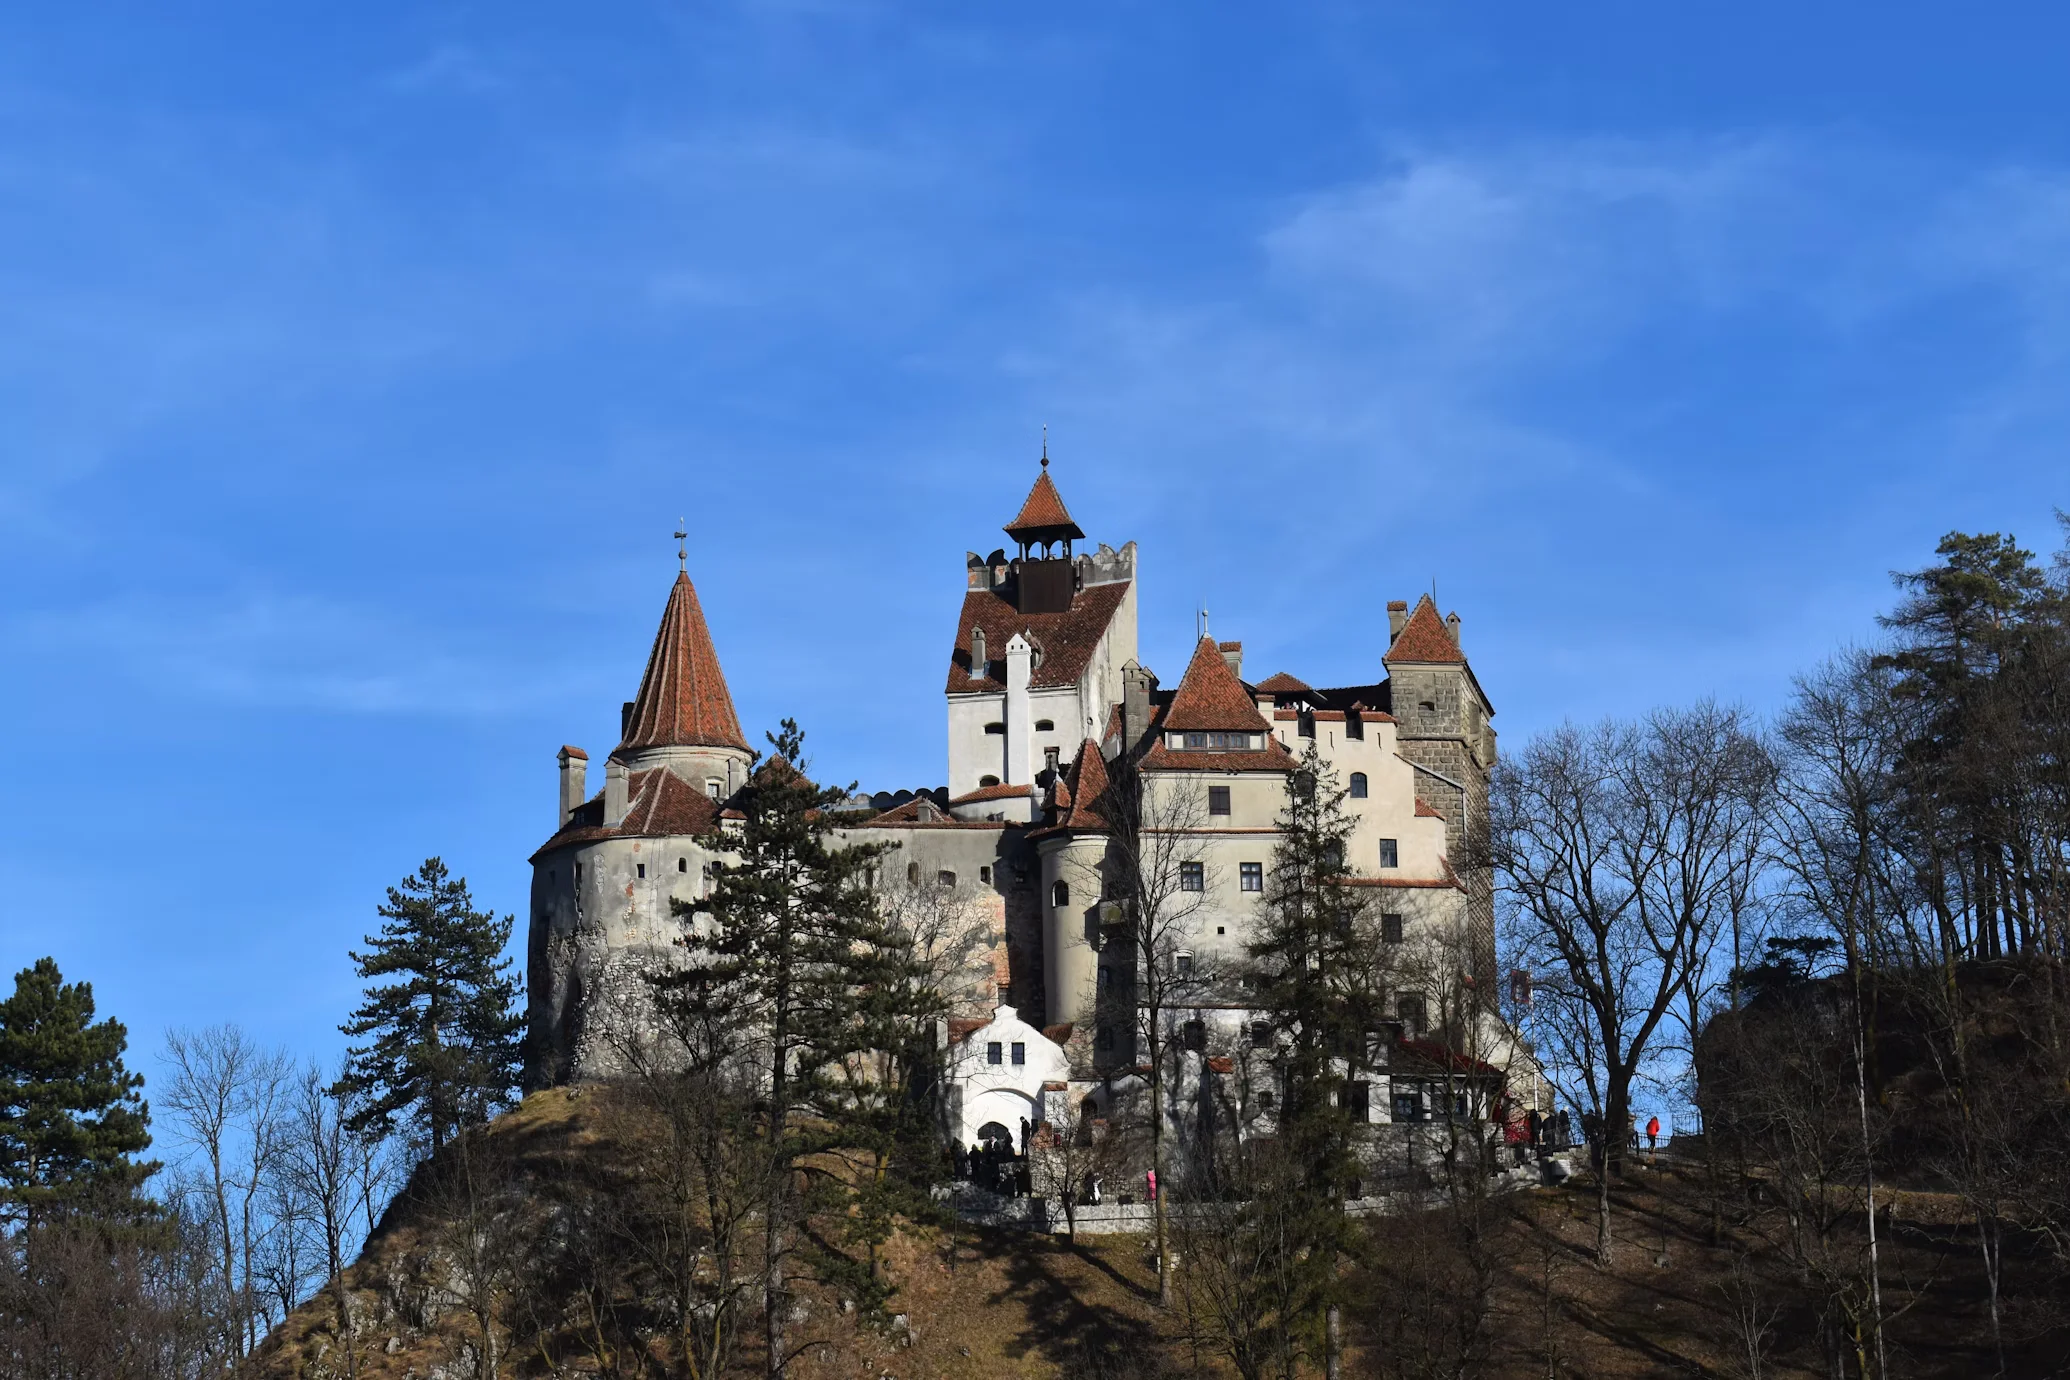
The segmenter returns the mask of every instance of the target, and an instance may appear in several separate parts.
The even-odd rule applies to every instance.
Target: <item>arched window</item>
[[[953,870],[943,869],[938,872],[937,882],[940,886],[946,888],[953,888],[956,884],[956,875]]]
[[[1034,724],[1034,731],[1039,732],[1050,732],[1054,731],[1054,724],[1052,720],[1046,719],[1039,719]]]
[[[1355,799],[1364,799],[1368,797],[1368,782],[1366,774],[1359,772],[1355,772],[1350,775],[1349,782],[1349,797]]]
[[[1005,731],[1005,723],[998,721],[986,723],[984,731],[989,735],[1003,735]]]
[[[981,777],[978,784],[980,789],[994,787],[1000,784],[998,776],[986,775]]]
[[[1058,907],[1064,907],[1070,904],[1070,894],[1068,883],[1061,879],[1052,884],[1052,905]]]

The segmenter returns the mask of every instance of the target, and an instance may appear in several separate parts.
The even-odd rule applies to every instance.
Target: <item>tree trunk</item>
[[[1327,1306],[1325,1318],[1325,1380],[1342,1380],[1342,1335],[1340,1306],[1333,1302]]]
[[[1158,1275],[1159,1307],[1170,1308],[1171,1291],[1166,1212],[1167,1179],[1164,1161],[1164,1128],[1163,1085],[1160,1052],[1153,1038],[1151,1091],[1153,1148],[1152,1171],[1156,1177],[1155,1193],[1152,1200]]]

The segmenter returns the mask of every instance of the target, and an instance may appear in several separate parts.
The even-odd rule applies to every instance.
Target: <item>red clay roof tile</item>
[[[1093,586],[1077,593],[1068,612],[1024,614],[994,591],[967,592],[961,611],[945,693],[953,694],[1003,690],[1005,648],[1015,633],[1025,633],[1042,647],[1041,663],[1032,669],[1030,683],[1033,688],[1061,688],[1078,683],[1130,586],[1128,582]],[[975,626],[984,628],[990,666],[973,672],[970,662],[970,633]]]
[[[660,746],[716,746],[748,750],[693,584],[681,573],[672,588],[643,678],[629,715],[620,751]]]
[[[1082,744],[1069,776],[1069,812],[1061,822],[1063,828],[1101,832],[1109,831],[1111,824],[1102,812],[1110,784],[1110,779],[1098,744],[1088,738]]]
[[[1267,733],[1269,727],[1259,715],[1257,704],[1230,667],[1213,638],[1202,638],[1165,714],[1163,727],[1168,731],[1245,730]]]
[[[1071,517],[1051,479],[1045,462],[1018,515],[1002,529],[1018,539],[1023,532],[1038,532],[1047,530],[1068,529],[1073,538],[1083,538],[1083,533]]]
[[[1442,819],[1443,815],[1419,797],[1415,799],[1415,816],[1421,818],[1437,818]]]
[[[1296,693],[1308,691],[1313,688],[1288,673],[1278,672],[1258,683],[1254,689],[1260,692],[1271,694]]]
[[[1409,618],[1383,658],[1383,663],[1389,665],[1397,663],[1460,664],[1467,660],[1428,596],[1420,597]]]

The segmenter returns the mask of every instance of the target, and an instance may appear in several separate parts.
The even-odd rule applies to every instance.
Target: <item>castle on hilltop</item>
[[[1240,955],[1258,914],[1292,771],[1311,744],[1345,789],[1349,884],[1372,889],[1377,944],[1421,959],[1401,964],[1382,1086],[1358,1085],[1374,1122],[1420,1119],[1453,1057],[1440,1042],[1462,991],[1490,1009],[1496,981],[1490,881],[1481,836],[1496,745],[1492,708],[1462,648],[1459,615],[1442,616],[1430,598],[1389,604],[1389,643],[1373,649],[1369,682],[1319,688],[1285,671],[1247,680],[1241,642],[1202,639],[1171,689],[1137,658],[1139,552],[1134,542],[1089,551],[1044,461],[1024,504],[1004,529],[1013,549],[967,555],[954,639],[946,649],[947,786],[853,800],[843,831],[855,841],[895,845],[876,877],[890,904],[947,907],[973,922],[962,1007],[942,1037],[954,1044],[951,1135],[960,1143],[1059,1118],[1078,1096],[1110,1097],[1141,1060],[1145,1031],[1134,1000],[1144,955],[1114,939],[1118,780],[1135,782],[1138,823],[1150,813],[1186,850],[1172,866],[1182,914],[1154,961],[1191,974]],[[610,1075],[618,1066],[612,1032],[638,1027],[650,969],[682,962],[689,925],[669,903],[697,904],[724,849],[726,819],[753,763],[694,587],[685,571],[671,588],[648,662],[594,795],[583,749],[561,748],[556,829],[534,855],[527,966],[533,1086]],[[1240,988],[1194,990],[1163,1018],[1196,1093],[1245,1076],[1246,1053],[1262,1043]],[[1232,1096],[1269,1109],[1269,1091]]]

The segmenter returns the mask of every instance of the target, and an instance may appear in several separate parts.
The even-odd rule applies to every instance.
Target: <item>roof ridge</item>
[[[1200,640],[1164,717],[1164,727],[1170,731],[1231,729],[1270,733],[1271,728],[1258,713],[1256,700],[1227,662],[1214,638],[1204,636]]]
[[[1463,664],[1466,659],[1458,643],[1438,613],[1433,598],[1426,594],[1419,597],[1418,602],[1382,659],[1384,665],[1399,662],[1435,664]]]

